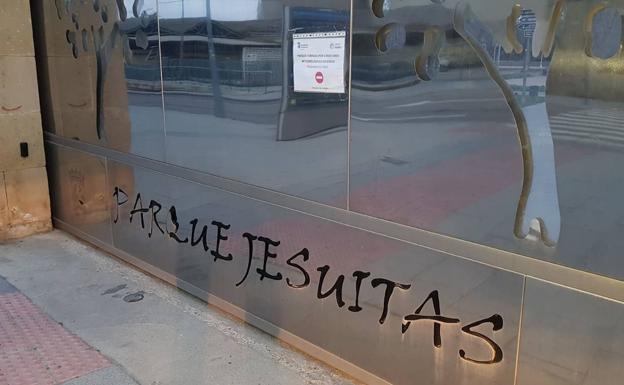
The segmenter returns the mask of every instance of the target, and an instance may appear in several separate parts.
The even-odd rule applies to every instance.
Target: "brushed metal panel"
[[[417,382],[443,384],[513,384],[518,325],[523,287],[523,277],[388,238],[142,168],[109,161],[111,209],[115,247],[176,277],[182,285],[190,284],[344,359],[392,383],[411,384]],[[403,335],[402,326],[436,289],[440,303],[440,336],[439,342],[434,337],[435,321],[414,319]],[[468,334],[466,326],[498,314],[503,318],[503,329],[493,332],[493,324],[485,323],[472,329],[492,338],[503,354],[502,361],[488,365],[470,362],[459,355],[462,349],[466,358],[485,361],[493,359],[495,351],[482,338]],[[372,279],[386,279],[409,286],[395,288],[388,301],[387,314],[383,316],[386,282]],[[324,296],[343,274],[342,297],[338,299],[335,293]],[[436,316],[431,298],[422,308],[421,315]],[[319,299],[318,289],[324,266],[328,266]],[[357,296],[357,274],[363,274]],[[206,225],[205,247],[201,235]],[[254,246],[249,260],[249,240]],[[304,268],[310,279],[297,267],[293,263]]]
[[[292,31],[349,31],[349,1],[273,0],[244,0],[233,3],[226,0],[185,0],[173,2],[159,1],[160,11],[160,26],[166,129],[167,162],[278,191],[341,207],[346,207],[348,94],[294,93],[292,83]],[[296,9],[302,11],[289,18],[284,15]]]
[[[107,179],[105,159],[77,150],[46,142],[46,152],[48,168],[48,178],[50,185],[50,196],[53,217],[57,218],[106,243],[112,243],[110,212],[110,196],[107,192]]]
[[[48,1],[38,5],[34,12],[38,34],[42,48],[40,53],[45,103],[49,120],[45,127],[59,135],[159,160],[164,160],[164,127],[158,34],[157,0],[135,2],[110,0],[90,1],[71,0],[67,1]]]
[[[517,384],[522,385],[546,384],[559,385],[600,385],[621,383],[624,372],[624,304],[607,300],[540,281],[529,279],[526,286],[524,313],[522,325]]]
[[[45,132],[46,141],[87,152],[126,164],[147,168],[158,172],[176,176],[190,181],[210,186],[236,194],[317,217],[321,217],[337,223],[411,243],[504,270],[574,288],[600,296],[624,302],[624,282],[605,276],[599,275],[534,258],[436,233],[379,219],[352,211],[346,210],[225,178],[112,150],[82,142],[73,141]]]
[[[553,257],[553,261],[573,267],[624,280],[624,261],[620,254],[624,243],[620,234],[624,231],[624,207],[620,202],[624,187],[624,179],[620,165],[624,158],[624,116],[623,112],[624,100],[621,71],[624,61],[620,48],[614,56],[605,55],[610,49],[606,47],[600,48],[597,44],[610,44],[611,40],[622,41],[621,21],[606,20],[600,15],[616,13],[621,19],[622,1],[607,1],[598,4],[590,1],[569,2],[566,9],[566,17],[558,35],[557,46],[553,56],[548,102],[557,160],[557,176],[562,214],[562,240],[557,254]]]
[[[497,1],[482,0],[434,2],[427,0],[409,2],[355,1],[351,110],[350,208],[365,214],[622,280],[624,276],[624,263],[618,252],[623,246],[624,207],[619,203],[623,185],[620,171],[623,127],[621,74],[622,58],[619,43],[622,39],[620,2],[571,2]]]
[[[458,1],[446,2],[416,1],[411,3],[356,1],[353,12],[354,34],[352,79],[350,209],[377,217],[490,245],[497,238],[513,238],[514,221],[522,182],[522,159],[513,115],[502,93],[470,46],[453,28],[454,7]],[[432,51],[433,64],[430,79],[418,74],[414,63],[429,54],[425,42],[428,31],[439,31],[443,40],[436,57]],[[373,4],[384,3],[383,17],[375,16]]]

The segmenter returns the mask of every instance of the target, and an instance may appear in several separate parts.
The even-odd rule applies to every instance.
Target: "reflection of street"
[[[113,225],[115,246],[187,282],[274,324],[286,325],[288,331],[304,337],[322,348],[344,355],[351,352],[350,358],[356,365],[367,361],[366,351],[358,347],[375,345],[381,350],[393,348],[396,355],[395,364],[407,371],[395,382],[406,383],[417,375],[428,383],[433,383],[433,376],[408,364],[415,359],[428,364],[433,361],[431,338],[432,328],[411,328],[404,338],[399,330],[404,315],[411,314],[433,289],[438,290],[444,315],[457,316],[467,323],[495,311],[504,317],[505,328],[493,336],[501,346],[515,346],[522,280],[520,276],[423,248],[288,209],[145,169],[135,167],[135,183],[127,191],[131,197],[140,192],[145,200],[157,199],[165,213],[171,205],[175,205],[180,227],[175,229],[182,238],[192,237],[192,218],[208,226],[209,250],[220,249],[222,255],[232,253],[232,260],[215,260],[197,243],[194,248],[190,242],[178,243],[169,236],[156,230],[150,238],[148,220],[143,227],[137,216],[130,222],[133,198],[120,207],[120,221]],[[460,347],[480,357],[489,353],[484,346],[461,332],[460,325],[451,325],[443,334],[444,347],[439,354],[447,364],[444,382],[457,384],[460,378],[469,378],[470,383],[483,383],[482,371],[467,373],[454,370]],[[379,340],[375,334],[361,331],[379,330],[379,320],[382,315],[384,290],[371,283],[374,277],[387,277],[410,287],[397,290],[389,305],[383,339]],[[310,275],[311,285],[298,289],[287,286],[286,277],[293,283],[302,283],[301,272],[285,262],[304,248],[309,251],[309,261],[297,260]],[[276,255],[263,263],[263,245],[256,240],[251,259],[244,232],[276,241],[267,250]],[[346,307],[354,305],[354,268],[372,274],[362,283],[359,295],[360,311],[356,313]],[[332,293],[326,298],[317,298],[317,289],[320,285],[320,266],[329,268],[323,287],[323,293],[339,280],[340,294]],[[220,244],[216,244],[217,231],[213,220],[229,225]],[[279,280],[261,279],[258,271],[264,267],[270,272],[284,274]],[[111,183],[116,186],[116,175],[123,165],[113,163]],[[499,367],[509,374],[512,360],[506,360]],[[349,323],[349,328],[336,328],[330,325]],[[346,303],[344,307],[337,306],[337,295]],[[251,269],[246,277],[246,264],[251,260]],[[343,341],[356,341],[356,348]],[[242,287],[235,286],[245,277]],[[321,325],[320,331],[309,325]]]
[[[351,208],[384,218],[415,226],[440,231],[446,221],[462,221],[461,211],[481,201],[511,189],[503,208],[483,212],[472,218],[470,227],[493,230],[505,222],[507,232],[512,235],[514,218],[522,175],[522,162],[515,123],[508,106],[500,93],[488,78],[473,76],[472,80],[459,81],[440,79],[435,83],[420,83],[412,87],[382,92],[354,90],[352,109],[352,187]]]
[[[243,121],[254,122],[261,122],[267,124],[276,124],[279,112],[280,99],[268,97],[261,93],[260,95],[234,98],[223,98],[223,102],[226,118]],[[214,97],[211,95],[205,95],[179,92],[181,93],[166,92],[165,97],[166,109],[176,111],[197,114],[210,115],[214,115]]]
[[[413,87],[406,87],[391,91],[380,90],[379,92],[357,90],[357,102],[353,104],[352,117],[357,120],[368,121],[372,119],[381,121],[385,119],[397,121],[428,120],[422,117],[431,116],[431,121],[439,120],[441,115],[451,115],[462,120],[471,119],[482,119],[487,116],[488,120],[494,121],[508,117],[507,109],[502,108],[500,103],[504,101],[499,93],[493,90],[489,79],[481,79],[467,80],[460,83],[452,79],[445,80],[442,74],[436,84],[426,83],[420,83]],[[374,102],[374,109],[370,104]]]
[[[551,124],[553,137],[562,141],[591,144],[611,147],[615,150],[621,150],[624,146],[624,112],[620,109],[607,109],[587,108],[589,109],[574,110],[551,117]]]
[[[219,118],[212,115],[213,104],[211,96],[176,93],[165,93],[167,127],[165,136],[166,146],[166,160],[171,163],[260,186],[316,200],[327,201],[343,206],[346,192],[346,127],[340,127],[294,141],[277,141],[277,121],[280,100],[244,100],[224,99],[226,118]],[[163,134],[150,129],[161,116],[158,104],[161,100],[159,95],[137,93],[132,96],[133,104],[131,108],[134,123],[143,130],[133,130],[133,144],[138,154],[158,146]]]
[[[352,120],[351,196],[350,205],[354,210],[406,224],[532,255],[607,273],[613,264],[623,265],[617,251],[624,247],[623,237],[615,235],[624,233],[624,207],[620,203],[622,180],[613,178],[624,159],[621,149],[624,130],[624,115],[619,112],[616,103],[574,103],[559,97],[550,96],[547,103],[555,150],[558,189],[562,220],[561,240],[555,255],[518,243],[513,236],[514,217],[522,181],[522,160],[514,120],[503,98],[485,79],[459,82],[445,82],[442,78],[437,84],[423,83],[410,87],[382,92],[354,90]]]
[[[522,163],[514,120],[505,102],[489,80],[476,78],[458,83],[443,80],[385,92],[354,90],[355,100],[352,113],[353,134],[351,164],[351,207],[355,210],[403,223],[513,250],[523,250],[523,246],[516,243],[512,234],[514,216],[521,185]],[[275,141],[275,123],[270,119],[279,107],[275,101],[225,100],[228,119],[211,117],[212,97],[169,93],[167,108],[168,125],[166,134],[168,161],[181,165],[314,199],[343,203],[345,190],[346,128],[339,128],[318,135],[289,142]],[[619,228],[624,214],[612,197],[618,188],[611,180],[603,164],[620,165],[621,119],[616,110],[607,106],[576,106],[551,96],[548,105],[554,140],[565,244],[554,258],[565,253],[568,259],[600,268],[616,256],[609,251],[606,256],[589,258],[590,249],[605,246],[598,234],[613,234]],[[158,127],[149,123],[159,118],[160,95],[132,94],[131,112],[144,121],[139,127]],[[159,145],[159,134],[150,129],[133,131],[133,146],[153,147]],[[591,186],[586,186],[575,175],[581,170],[593,179]],[[612,207],[599,218],[592,214],[597,206]],[[616,251],[619,238],[606,249]],[[538,249],[523,251],[545,257]],[[305,173],[301,173],[301,164],[310,164]]]
[[[131,138],[130,142],[131,146],[130,151],[131,153],[150,158],[160,160],[164,160],[164,139],[163,126],[162,97],[160,93],[135,92],[129,92],[128,97],[129,103],[128,108],[132,124],[130,132]]]

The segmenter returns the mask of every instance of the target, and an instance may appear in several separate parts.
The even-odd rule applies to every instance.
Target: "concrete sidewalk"
[[[267,334],[241,322],[155,278],[144,274],[130,266],[59,231],[49,233],[6,244],[0,245],[0,284],[0,385],[25,385],[45,384],[88,385],[118,385],[271,384],[350,384],[354,382],[320,363],[286,346]]]

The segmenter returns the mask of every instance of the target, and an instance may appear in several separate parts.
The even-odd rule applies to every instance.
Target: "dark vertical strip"
[[[527,282],[527,278],[525,275],[523,278],[523,284],[521,302],[519,320],[517,338],[516,354],[515,361],[514,376],[514,380],[513,384],[516,385],[518,384],[519,358],[520,356],[521,343],[522,329],[524,313],[525,303],[525,299]]]

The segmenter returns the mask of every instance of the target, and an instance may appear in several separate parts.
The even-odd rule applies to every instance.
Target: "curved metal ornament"
[[[554,148],[546,102],[546,85],[556,30],[562,17],[567,0],[556,0],[552,6],[529,0],[525,2],[538,7],[535,13],[512,1],[508,2],[509,15],[502,12],[507,5],[499,4],[488,14],[488,2],[462,0],[446,1],[420,0],[422,6],[431,2],[450,10],[451,20],[447,21],[473,50],[503,94],[515,120],[523,161],[523,184],[517,207],[513,232],[517,238],[543,244],[549,247],[555,247],[560,237],[561,221],[556,176]],[[424,25],[423,47],[415,62],[415,72],[420,80],[429,81],[435,79],[438,56],[445,41],[442,25]],[[509,54],[503,66],[495,51],[487,49],[487,44],[494,43]],[[372,11],[377,17],[382,18],[386,0],[373,0]],[[539,69],[530,68],[531,58],[545,59]],[[383,38],[389,33],[381,33],[397,23],[390,23],[383,27],[376,38]],[[386,47],[377,41],[378,48],[384,53]],[[478,15],[489,16],[487,22]],[[477,7],[474,12],[471,6]]]
[[[559,239],[561,224],[561,218],[558,197],[555,164],[554,149],[545,97],[541,101],[513,91],[512,85],[519,79],[506,76],[489,52],[480,45],[485,31],[489,31],[472,11],[470,5],[460,1],[456,6],[453,23],[456,30],[476,52],[489,74],[502,91],[515,119],[522,151],[524,173],[522,190],[517,209],[514,230],[515,236],[522,239],[540,240],[548,246],[555,246]],[[532,35],[523,40],[518,39],[518,25],[517,20],[521,18],[522,10],[519,5],[514,5],[507,21],[507,42],[516,53],[524,52],[524,71],[523,90],[527,84],[528,63],[534,51],[531,46]],[[546,35],[538,55],[549,56],[552,49],[555,29],[563,11],[564,1],[556,1]],[[545,91],[549,68],[545,68],[545,76],[534,76],[530,78],[532,89]],[[486,37],[494,41],[493,36]]]

